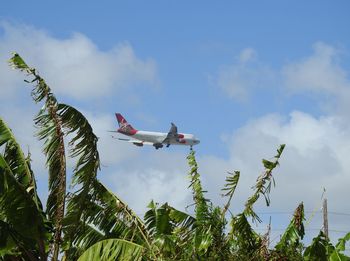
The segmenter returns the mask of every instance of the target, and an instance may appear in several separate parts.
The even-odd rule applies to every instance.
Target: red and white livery
[[[154,132],[138,130],[134,129],[125,119],[120,113],[115,113],[120,128],[116,131],[122,134],[133,138],[117,138],[120,140],[132,143],[138,146],[149,145],[153,145],[157,149],[162,148],[165,144],[167,148],[171,145],[185,145],[192,146],[197,144],[201,141],[195,138],[193,134],[182,134],[177,132],[177,128],[175,124],[171,122],[171,127],[168,133]]]

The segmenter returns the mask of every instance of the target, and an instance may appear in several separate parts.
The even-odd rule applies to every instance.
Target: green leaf
[[[268,169],[272,169],[274,168],[276,163],[274,162],[269,161],[265,159],[262,160],[262,161],[265,168]]]
[[[171,211],[167,204],[162,205],[161,207],[157,208],[157,205],[152,202],[154,201],[151,201],[150,205],[149,203],[150,208],[145,214],[145,221],[148,231],[149,231],[154,235],[162,235],[166,234],[170,235],[172,231],[173,228],[171,223],[170,222],[170,211]]]
[[[305,219],[304,214],[304,207],[302,202],[297,208],[294,213],[294,215],[289,225],[279,241],[276,245],[275,248],[280,252],[286,253],[287,255],[287,251],[292,251],[290,250],[298,249],[298,246],[300,246],[300,242],[303,238],[305,234],[304,225],[303,223]]]
[[[272,171],[279,165],[279,160],[284,149],[286,145],[282,144],[277,151],[277,155],[273,158],[276,160],[274,162],[263,159],[262,161],[265,169],[264,173],[259,176],[254,187],[255,191],[253,195],[249,198],[245,204],[245,209],[244,211],[245,215],[252,217],[253,221],[261,222],[261,221],[257,214],[253,211],[253,206],[262,194],[265,199],[267,207],[270,205],[270,199],[269,197],[271,189],[271,184],[275,183],[272,175]]]
[[[279,158],[280,157],[282,153],[285,148],[286,144],[281,144],[278,150],[277,149],[278,154],[277,154],[276,158]]]
[[[350,240],[350,232],[348,233],[344,236],[345,237],[339,239],[337,245],[336,244],[336,249],[339,251],[343,251],[345,250],[345,246],[346,242]]]
[[[198,166],[195,157],[195,153],[192,149],[187,157],[188,163],[190,167],[189,177],[190,179],[190,186],[192,189],[193,199],[195,204],[196,222],[197,223],[201,223],[205,222],[205,221],[208,216],[208,201],[204,196],[204,191],[203,191],[200,179],[200,175],[198,172]]]
[[[328,260],[328,250],[329,246],[331,246],[328,240],[322,231],[320,231],[319,235],[313,239],[312,244],[306,248],[304,252],[304,256],[303,256],[306,261],[324,261]]]
[[[129,241],[121,239],[106,239],[108,240],[103,240],[93,245],[89,248],[79,257],[78,261],[89,261],[93,260],[110,261],[120,260],[127,261],[127,260],[134,261],[141,260],[144,248],[139,245]]]
[[[30,167],[30,158],[25,158],[24,154],[16,140],[11,130],[0,117],[0,146],[5,145],[4,158],[10,167],[11,171],[18,182],[24,186],[25,190],[29,192],[36,204],[38,208],[42,210],[42,205],[36,191],[36,184],[34,176],[32,171]]]
[[[335,248],[333,246],[330,248],[328,248],[328,253],[330,253],[329,261],[349,261],[350,259],[350,257],[346,256],[342,253],[345,249],[346,242],[350,240],[350,232],[349,232],[342,238],[338,239],[338,242]]]
[[[27,72],[28,76],[32,76],[33,80],[27,82],[35,83],[35,87],[32,91],[32,97],[35,102],[39,102],[44,100],[45,104],[35,119],[35,125],[39,128],[38,136],[40,140],[44,140],[44,152],[46,156],[46,162],[49,169],[49,194],[47,202],[47,212],[50,218],[55,224],[55,231],[53,247],[54,250],[53,259],[57,261],[61,242],[62,224],[65,208],[66,184],[66,162],[65,151],[61,119],[57,113],[58,107],[57,101],[50,88],[43,79],[37,74],[35,69],[30,68],[18,54],[14,53],[13,57],[9,61],[12,66],[16,69]]]
[[[101,240],[112,238],[122,238],[144,246],[148,249],[152,249],[149,236],[144,224],[130,208],[119,198],[111,192],[102,184],[97,179],[92,183],[91,194],[84,195],[80,193],[72,197],[67,207],[67,213],[64,222],[65,239],[68,243],[64,249],[71,249],[85,250]],[[77,251],[70,251],[67,257],[69,260],[77,258]],[[76,221],[77,215],[77,211],[80,211],[81,204],[85,206],[81,213],[81,217],[78,222]]]
[[[7,242],[12,239],[21,250],[23,246],[26,251],[25,254],[35,251],[39,253],[42,259],[46,256],[44,246],[46,240],[47,243],[47,229],[45,225],[45,219],[41,212],[38,208],[32,197],[25,189],[15,178],[9,166],[1,154],[0,155],[0,217],[2,220],[1,233],[3,234],[10,233],[11,238],[7,237]],[[8,246],[8,243],[4,244]]]
[[[29,70],[30,69],[26,63],[24,61],[18,54],[19,53],[13,53],[13,55],[9,60],[10,65],[15,69],[25,70]]]
[[[231,229],[229,233],[229,239],[236,243],[236,247],[245,255],[251,257],[253,256],[255,252],[259,249],[260,245],[260,238],[251,227],[251,226],[248,221],[246,215],[243,213],[241,213],[231,219]]]
[[[184,212],[178,210],[172,207],[168,206],[170,209],[169,218],[170,216],[171,221],[180,226],[183,228],[188,229],[194,225],[196,220],[195,219],[195,218],[188,214]]]
[[[237,186],[240,177],[240,173],[241,172],[237,171],[232,172],[234,173],[228,172],[229,175],[226,178],[226,182],[223,189],[221,190],[226,191],[227,191],[225,195],[224,193],[224,196],[228,196],[234,193],[235,190]]]
[[[226,212],[229,208],[232,198],[237,186],[239,180],[240,174],[240,172],[238,171],[234,171],[234,173],[230,173],[229,171],[229,176],[226,177],[226,183],[223,189],[221,190],[227,192],[221,196],[227,196],[229,197],[228,201],[225,205],[222,212],[222,216],[224,217]]]

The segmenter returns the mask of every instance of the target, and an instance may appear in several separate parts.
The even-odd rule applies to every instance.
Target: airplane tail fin
[[[133,135],[138,131],[132,127],[120,113],[117,113],[115,114],[119,125],[118,133],[119,132],[126,135]]]

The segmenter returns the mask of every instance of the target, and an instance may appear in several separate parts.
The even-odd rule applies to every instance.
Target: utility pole
[[[327,199],[325,198],[323,202],[323,225],[324,233],[327,239],[329,238],[328,231],[328,218],[327,203]]]
[[[270,240],[271,228],[271,215],[269,219],[268,232],[267,231],[268,235],[267,242],[267,246],[268,248],[270,244]]]

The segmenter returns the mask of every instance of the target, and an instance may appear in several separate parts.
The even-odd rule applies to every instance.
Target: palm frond
[[[146,227],[149,232],[151,236],[162,235],[170,235],[174,227],[172,223],[171,224],[170,213],[170,209],[167,204],[165,204],[159,207],[152,200],[148,206],[149,209],[145,214],[144,218]]]
[[[91,235],[86,228],[87,225],[93,228],[101,234],[101,238],[98,240],[112,238],[120,238],[134,242],[144,246],[148,249],[152,248],[150,238],[145,226],[138,216],[119,198],[111,192],[103,185],[99,181],[95,180],[92,185],[93,194],[88,194],[84,199],[83,205],[85,206],[81,214],[81,220],[77,223],[74,221],[76,217],[76,209],[82,208],[78,205],[82,202],[83,195],[81,193],[71,198],[67,207],[67,214],[65,218],[65,232],[74,236],[66,237],[65,240],[70,242],[71,246],[86,250],[95,239],[91,239]]]
[[[258,199],[259,199],[260,195],[264,195],[267,207],[270,203],[269,193],[270,194],[272,184],[274,184],[274,180],[272,175],[272,171],[279,165],[279,160],[283,151],[285,147],[285,144],[282,144],[277,150],[277,155],[274,157],[276,161],[271,161],[264,159],[262,160],[265,170],[263,174],[259,176],[254,187],[255,191],[253,195],[249,198],[245,204],[244,212],[246,216],[251,216],[254,221],[262,222],[261,221],[257,214],[253,211],[253,206]]]
[[[199,256],[204,255],[207,251],[213,242],[212,227],[210,226],[206,227],[197,227],[194,234],[194,243],[196,254]]]
[[[188,252],[189,247],[188,243],[194,236],[196,229],[196,219],[187,213],[180,211],[170,206],[166,203],[160,206],[156,202],[151,201],[148,206],[149,210],[145,214],[144,218],[147,230],[152,238],[152,243],[157,247],[154,251],[164,258],[177,258],[181,257],[185,258],[190,256]],[[198,242],[198,248],[201,243],[204,243],[205,240]]]
[[[119,260],[128,261],[128,260],[132,261],[141,260],[144,249],[142,246],[126,240],[120,239],[108,239],[97,242],[89,248],[79,257],[78,261],[85,261],[95,260],[112,261]]]
[[[169,207],[167,203],[166,203],[159,207],[155,202],[154,204],[153,199],[148,206],[149,210],[145,214],[144,218],[146,227],[149,234],[152,238],[152,243],[156,247],[155,251],[159,251],[163,257],[167,257],[176,252],[176,241],[178,237],[173,234],[175,226],[176,228],[176,223],[172,219],[171,214],[172,208]]]
[[[76,166],[73,171],[72,186],[79,185],[80,189],[68,198],[66,219],[70,220],[69,226],[65,226],[65,240],[69,242],[74,242],[77,235],[77,231],[75,228],[81,221],[84,214],[89,207],[88,205],[92,203],[95,196],[94,193],[94,184],[96,184],[96,180],[97,172],[100,167],[100,161],[97,146],[98,139],[94,133],[91,126],[86,118],[76,109],[66,104],[58,104],[58,114],[62,122],[62,126],[66,132],[66,135],[72,134],[73,136],[69,143],[70,149],[70,155],[77,158]]]
[[[90,187],[97,175],[97,171],[100,167],[100,163],[99,154],[97,148],[97,143],[98,139],[94,133],[90,124],[83,114],[71,106],[64,104],[58,104],[58,114],[62,122],[62,126],[66,130],[66,135],[70,134],[74,134],[74,138],[69,142],[71,157],[76,157],[78,158],[73,175],[73,185],[79,184],[84,187],[91,188]]]
[[[21,244],[21,240],[17,235],[16,231],[13,230],[9,224],[5,222],[0,219],[0,260],[4,260],[6,256],[17,257],[21,256],[21,252],[19,248]]]
[[[50,218],[55,224],[56,229],[54,239],[54,253],[53,260],[57,260],[61,243],[62,223],[65,208],[66,180],[66,163],[64,141],[64,135],[62,129],[62,121],[57,113],[58,109],[58,103],[50,88],[42,77],[37,72],[34,68],[30,68],[18,54],[14,53],[13,57],[9,61],[13,68],[26,72],[33,79],[25,82],[35,83],[32,93],[33,101],[39,102],[44,100],[45,104],[35,119],[35,124],[39,129],[38,136],[40,140],[44,140],[44,152],[47,158],[46,162],[49,169],[49,194],[47,202],[47,212]]]
[[[195,205],[195,227],[192,239],[193,241],[193,249],[192,247],[193,254],[199,258],[200,256],[204,257],[206,254],[212,243],[214,238],[212,228],[213,223],[211,217],[212,213],[210,205],[208,204],[209,200],[204,197],[205,192],[202,188],[200,179],[200,175],[198,172],[198,165],[195,157],[195,153],[192,149],[187,157],[190,168],[189,177],[191,181],[190,186],[192,189],[193,198]]]
[[[30,156],[25,157],[23,152],[20,146],[17,142],[11,130],[0,117],[0,147],[5,146],[4,154],[4,158],[10,168],[16,179],[26,190],[32,197],[36,204],[38,208],[42,210],[42,205],[36,191],[36,184],[34,176],[30,166]]]
[[[336,245],[336,249],[340,251],[344,251],[345,249],[345,245],[349,240],[350,242],[350,232],[348,233],[343,237],[339,239],[337,244]]]
[[[328,239],[322,231],[321,230],[319,234],[317,237],[313,238],[311,245],[306,248],[303,255],[303,259],[308,261],[319,260],[332,260],[327,258],[331,254],[328,252],[333,252],[334,248],[334,246],[330,243]]]
[[[17,181],[9,166],[2,155],[0,153],[0,220],[2,223],[0,230],[1,238],[7,242],[12,242],[20,252],[25,255],[32,255],[36,252],[36,256],[41,257],[42,259],[46,258],[46,253],[45,244],[48,240],[47,228],[45,225],[45,219],[41,211],[37,207],[36,203],[31,196],[26,190],[24,186]]]
[[[236,245],[236,249],[244,255],[250,257],[254,255],[256,251],[258,251],[261,242],[260,237],[251,227],[249,223],[245,214],[241,213],[231,219],[231,229],[229,233],[229,239]]]
[[[68,241],[66,237],[64,239],[63,250],[65,251],[65,255],[68,260],[75,260],[87,249],[94,244],[102,240],[106,239],[106,236],[93,225],[94,224],[90,225],[86,222],[80,221],[78,224],[74,223],[79,237],[75,237],[73,242]],[[70,222],[68,219],[64,219],[64,225]]]
[[[198,223],[205,222],[205,221],[208,216],[208,205],[207,203],[208,201],[204,196],[205,191],[203,191],[200,179],[200,175],[198,172],[198,165],[196,161],[195,154],[194,150],[191,150],[189,155],[187,157],[188,163],[190,167],[189,177],[191,182],[189,187],[192,188],[193,199],[195,204],[196,222]]]
[[[287,247],[293,246],[293,248],[303,239],[305,232],[303,221],[305,220],[304,213],[304,208],[303,203],[300,203],[296,210],[295,209],[294,215],[291,221],[286,230],[282,236],[280,241],[276,244],[275,248],[280,251],[284,251],[282,250],[289,248]]]
[[[195,225],[196,219],[187,213],[181,211],[174,208],[170,206],[167,207],[171,210],[170,211],[169,216],[172,221],[173,222],[179,227],[186,229],[189,229]]]
[[[240,177],[240,173],[239,171],[235,171],[232,173],[228,172],[229,176],[226,177],[226,184],[225,184],[223,189],[221,190],[225,192],[226,193],[221,196],[224,196],[229,197],[228,201],[225,205],[222,212],[222,216],[224,217],[226,212],[229,208],[232,198],[237,186]]]
[[[336,248],[329,248],[329,250],[327,251],[331,252],[330,257],[329,259],[333,261],[334,260],[339,260],[344,261],[342,260],[349,261],[350,259],[350,257],[344,255],[344,253],[343,253],[346,249],[346,244],[349,240],[350,242],[350,232],[343,237],[339,239],[338,238],[338,242],[335,247]],[[333,252],[330,251],[334,250],[333,251]]]

